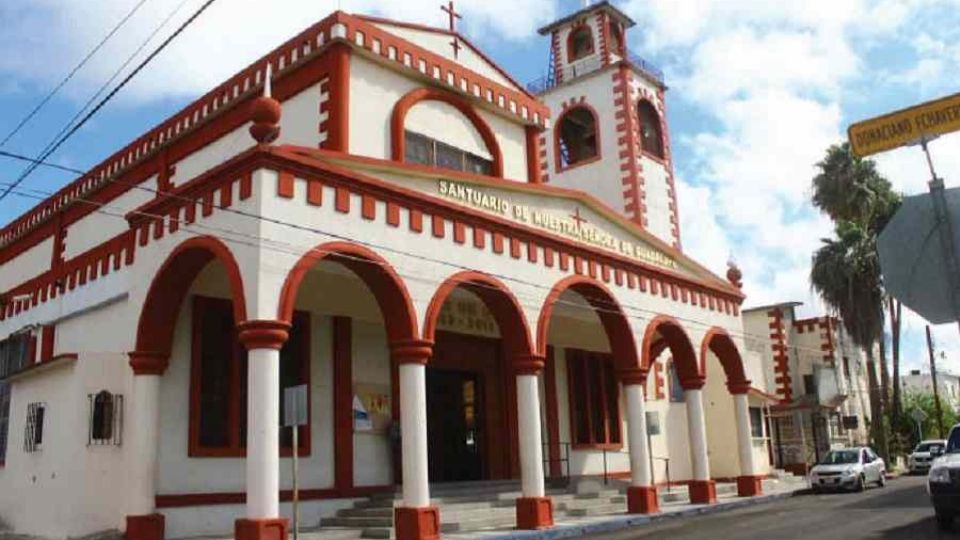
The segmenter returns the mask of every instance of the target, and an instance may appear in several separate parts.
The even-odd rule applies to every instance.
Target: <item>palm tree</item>
[[[813,179],[813,204],[834,220],[837,240],[824,240],[824,244],[814,255],[811,283],[827,304],[843,318],[844,325],[857,345],[865,350],[867,354],[873,424],[875,428],[882,426],[883,412],[888,407],[890,378],[887,371],[884,334],[884,294],[876,245],[880,232],[899,207],[902,197],[893,191],[890,183],[877,172],[873,161],[861,159],[852,153],[848,144],[830,146],[824,159],[818,164],[819,172]],[[899,374],[899,340],[900,328],[899,309],[891,308],[890,317],[894,365],[893,388],[893,419],[899,418],[900,409]],[[882,391],[876,392],[876,368],[874,350],[875,344],[880,348]],[[875,436],[886,458],[886,435],[884,429],[874,429]]]
[[[876,248],[876,236],[867,229],[853,222],[841,221],[836,226],[836,239],[823,239],[823,245],[814,253],[810,278],[811,284],[824,301],[841,319],[845,329],[854,343],[865,351],[867,358],[873,436],[884,459],[889,458],[880,392],[877,384],[875,348],[882,335],[884,317],[883,310],[883,290],[881,285],[879,259]]]

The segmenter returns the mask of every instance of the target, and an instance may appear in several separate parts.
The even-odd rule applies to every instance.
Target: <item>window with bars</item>
[[[580,447],[619,447],[621,443],[621,426],[619,406],[619,385],[615,376],[612,357],[608,354],[567,349],[568,388],[570,396],[570,407],[573,444]]]
[[[123,410],[123,396],[119,394],[113,394],[105,389],[98,393],[88,395],[89,414],[88,447],[97,445],[104,446],[109,445],[120,446],[122,442]]]
[[[34,452],[42,450],[46,404],[42,402],[29,403],[27,409],[27,419],[24,432],[24,452]]]
[[[470,153],[455,147],[410,130],[405,130],[405,160],[408,162],[483,175],[492,175],[492,161]]]
[[[0,466],[5,464],[8,439],[11,388],[10,384],[0,380]]]

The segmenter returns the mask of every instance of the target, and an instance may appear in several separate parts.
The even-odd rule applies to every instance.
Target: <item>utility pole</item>
[[[943,424],[943,420],[939,395],[935,357],[933,341],[929,324],[926,327],[926,333],[930,362],[931,376],[935,402],[935,411],[939,437],[942,439],[945,438],[945,432]]]

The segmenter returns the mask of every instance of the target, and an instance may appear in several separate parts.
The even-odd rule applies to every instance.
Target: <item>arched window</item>
[[[623,34],[619,24],[611,22],[609,25],[610,47],[611,52],[622,57],[625,56],[625,48],[623,38]]]
[[[567,111],[558,121],[556,147],[558,162],[558,168],[563,169],[599,156],[599,145],[596,116],[590,108],[581,105]]]
[[[641,142],[643,152],[661,159],[664,159],[664,148],[660,115],[651,103],[646,100],[641,100],[638,104],[638,112]]]
[[[107,441],[112,439],[114,435],[114,396],[108,390],[103,390],[95,395],[94,399],[91,430],[91,438],[95,441]]]
[[[594,41],[591,29],[586,23],[571,30],[567,40],[568,50],[568,62],[573,62],[590,55],[594,52]]]

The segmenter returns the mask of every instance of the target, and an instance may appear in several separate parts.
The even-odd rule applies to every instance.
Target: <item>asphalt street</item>
[[[797,539],[838,540],[865,539],[916,540],[942,538],[960,539],[960,519],[949,533],[939,531],[925,489],[925,477],[904,477],[889,481],[885,488],[871,487],[863,493],[802,494],[774,503],[745,508],[739,510],[680,520],[672,520],[651,526],[640,527],[591,537],[600,540],[614,540],[643,538],[681,540],[701,540],[705,538],[748,540]]]

